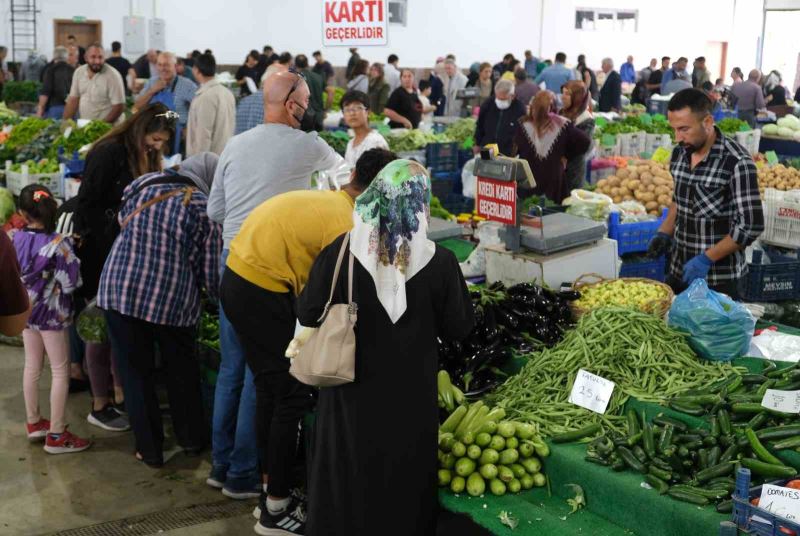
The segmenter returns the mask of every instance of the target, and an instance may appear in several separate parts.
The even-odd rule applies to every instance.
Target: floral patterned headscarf
[[[354,227],[351,233],[350,250],[372,277],[379,300],[393,323],[397,322],[406,310],[405,284],[429,263],[435,253],[435,244],[427,238],[430,195],[430,179],[425,169],[417,163],[409,160],[396,160],[387,165],[377,176],[370,185],[355,201]]]

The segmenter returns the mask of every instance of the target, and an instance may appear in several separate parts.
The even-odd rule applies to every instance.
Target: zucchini
[[[739,461],[743,466],[751,470],[752,472],[765,477],[777,477],[788,478],[796,475],[797,471],[792,467],[767,463],[762,461],[751,458],[744,458]]]
[[[703,448],[698,450],[698,469],[703,470],[701,469],[706,469],[709,465],[709,454],[707,450]]]
[[[634,470],[643,474],[647,474],[647,469],[643,463],[626,447],[619,447],[617,450],[620,456],[627,466]]]
[[[668,463],[664,459],[657,457],[650,460],[651,466],[654,466],[664,471],[669,472],[673,472],[673,467]]]
[[[670,487],[664,480],[652,474],[647,474],[644,478],[647,483],[661,495],[662,495],[668,492]]]
[[[643,447],[649,458],[653,458],[656,454],[654,434],[653,428],[651,423],[644,421],[642,431],[642,437]]]
[[[682,444],[697,441],[702,441],[703,437],[698,434],[678,434],[673,436],[674,443],[678,444]]]
[[[733,469],[733,463],[726,461],[700,471],[696,474],[696,480],[701,483],[705,482],[714,478],[723,477],[730,475]]]
[[[709,499],[718,499],[727,497],[730,492],[726,489],[718,488],[720,489],[707,489],[686,485],[676,485],[671,488],[674,489],[678,489],[699,495]]]
[[[483,402],[477,401],[470,406],[465,416],[461,420],[455,430],[453,434],[460,438],[469,428],[469,426],[474,419],[479,409],[483,406]]]
[[[768,379],[767,377],[761,374],[746,374],[742,376],[742,383],[746,385],[759,385],[767,381]]]
[[[728,411],[724,409],[720,409],[717,413],[717,420],[719,424],[719,430],[720,434],[725,436],[730,435],[732,431],[730,417]]]
[[[631,447],[635,446],[636,445],[641,441],[643,433],[640,431],[628,437],[626,441],[626,446]]]
[[[606,466],[610,466],[611,462],[605,459],[601,458],[597,456],[588,455],[583,459],[586,461],[597,465]]]
[[[450,415],[440,427],[440,433],[451,433],[455,431],[461,421],[468,412],[467,407],[465,406],[460,406],[453,411]]]
[[[667,423],[664,427],[661,434],[659,441],[659,451],[664,454],[672,443],[672,439],[674,428],[672,424]]]
[[[656,466],[655,464],[651,464],[648,468],[648,472],[649,474],[657,477],[662,480],[667,481],[671,480],[672,476],[671,471],[665,470],[660,467]]]
[[[701,495],[680,489],[676,489],[673,487],[668,490],[668,494],[675,499],[700,506],[704,506],[709,504],[709,499]]]
[[[634,454],[642,463],[646,463],[648,459],[648,457],[646,453],[640,446],[636,445],[631,449]]]
[[[686,433],[689,427],[683,422],[661,414],[653,419],[653,423],[661,426],[665,426],[668,424],[672,425],[674,429],[681,433]]]
[[[719,437],[721,430],[720,424],[717,415],[712,415],[710,420],[711,436],[715,437]]]
[[[722,452],[720,446],[713,446],[708,452],[708,467],[718,465]]]
[[[772,447],[779,450],[783,449],[787,449],[791,448],[800,447],[800,435],[798,435],[793,437],[781,440],[773,444]]]
[[[702,395],[682,396],[678,396],[672,399],[672,400],[681,404],[707,405],[712,405],[721,401],[721,397],[717,394],[700,394]]]
[[[482,426],[490,412],[489,407],[484,405],[479,408],[474,417],[468,425],[466,429],[459,437],[462,438],[471,433],[474,436],[478,434]]]
[[[731,405],[732,413],[747,414],[758,414],[767,410],[759,403],[753,402],[738,402]]]
[[[635,410],[629,408],[626,414],[628,434],[631,436],[635,435],[641,432],[641,428],[638,416]]]
[[[599,423],[595,423],[580,429],[557,435],[552,438],[552,443],[562,443],[573,442],[595,434],[601,430],[601,426]]]
[[[732,513],[733,507],[733,502],[731,499],[727,499],[718,503],[715,507],[717,512],[724,514],[728,514]]]
[[[789,425],[764,428],[756,432],[756,436],[760,439],[768,440],[775,439],[783,439],[800,435],[800,424],[795,424],[793,425]]]
[[[745,434],[750,444],[752,450],[758,459],[770,464],[777,465],[782,465],[782,462],[768,451],[761,443],[753,430],[749,428],[745,430]]]
[[[438,393],[442,396],[445,408],[449,411],[453,411],[455,406],[454,394],[449,374],[446,370],[440,370],[437,376],[437,385]]]

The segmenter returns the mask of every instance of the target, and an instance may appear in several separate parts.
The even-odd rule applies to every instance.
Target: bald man
[[[749,72],[748,80],[732,85],[731,92],[737,99],[736,103],[739,110],[739,118],[749,124],[753,128],[757,127],[756,116],[759,111],[766,110],[766,105],[760,84],[761,73],[758,69],[754,69]]]
[[[309,189],[312,172],[337,168],[344,160],[314,132],[306,133],[298,130],[309,103],[309,89],[302,76],[289,72],[279,72],[268,77],[263,83],[264,123],[230,138],[220,158],[208,201],[208,214],[211,219],[223,225],[224,248],[220,268],[225,266],[230,245],[245,219],[256,207],[274,196],[291,191]],[[220,336],[222,357],[217,383],[212,429],[212,470],[207,483],[213,487],[222,488],[225,495],[239,499],[259,496],[262,478],[257,471],[255,416],[256,398],[253,375],[246,365],[243,349],[224,311],[220,308]]]
[[[141,110],[150,103],[159,102],[165,104],[169,109],[178,113],[180,117],[178,124],[184,131],[188,118],[188,113],[190,105],[195,96],[198,86],[186,77],[177,74],[176,65],[177,61],[175,55],[169,52],[161,52],[157,57],[155,76],[149,79],[135,101],[135,108]]]

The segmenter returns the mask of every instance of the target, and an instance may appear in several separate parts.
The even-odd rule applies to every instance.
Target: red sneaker
[[[41,417],[38,422],[33,424],[26,423],[27,431],[27,436],[29,440],[35,440],[44,439],[47,435],[50,425],[50,421]]]
[[[51,454],[57,454],[78,452],[86,450],[91,446],[91,442],[76,436],[65,429],[64,432],[58,435],[58,439],[54,439],[54,435],[48,433],[46,439],[44,450]]]

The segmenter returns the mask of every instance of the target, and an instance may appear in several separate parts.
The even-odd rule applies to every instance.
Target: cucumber
[[[641,432],[641,428],[638,416],[635,410],[629,408],[626,413],[627,427],[628,432],[629,436],[632,436],[640,432]]]
[[[666,494],[669,490],[669,485],[665,481],[658,477],[652,474],[647,474],[644,478],[647,483],[661,495]]]
[[[681,501],[686,502],[700,506],[704,506],[709,504],[709,499],[700,495],[680,489],[674,489],[674,487],[669,489],[667,493],[672,497],[676,499]]]
[[[765,409],[760,403],[752,402],[740,402],[732,404],[731,408],[733,413],[750,414],[757,414],[765,411]]]
[[[557,435],[552,438],[552,443],[562,443],[573,442],[595,434],[601,430],[601,426],[599,423],[595,423],[580,429]]]
[[[626,447],[620,447],[616,450],[627,466],[634,470],[643,474],[647,474],[647,469],[643,463]]]
[[[800,435],[800,425],[787,425],[785,426],[780,426],[764,428],[756,432],[756,436],[760,439],[770,440],[773,439],[783,439]]]
[[[717,413],[717,418],[719,425],[721,435],[731,435],[731,423],[729,413],[724,409],[720,409]]]
[[[752,450],[758,459],[769,464],[778,465],[782,465],[782,462],[768,451],[761,443],[753,430],[749,428],[745,430],[745,434],[750,444]]]
[[[788,478],[796,475],[797,471],[793,467],[789,467],[781,465],[770,464],[762,461],[751,458],[744,458],[739,461],[743,466],[751,470],[752,472],[765,477],[779,477]]]
[[[780,450],[783,449],[787,449],[791,448],[800,447],[800,435],[798,435],[793,437],[781,440],[773,444],[773,448]]]
[[[631,449],[635,456],[643,463],[647,462],[648,458],[648,457],[646,453],[640,446],[636,445]]]
[[[661,426],[672,425],[674,429],[681,433],[686,433],[689,427],[684,423],[676,419],[671,418],[662,414],[661,414],[653,419],[653,423]]]
[[[672,436],[675,428],[672,424],[668,423],[664,426],[661,434],[658,445],[660,453],[665,453],[666,451],[672,443]]]
[[[719,502],[715,507],[717,512],[720,513],[727,514],[732,513],[733,507],[733,501],[730,499]]]
[[[699,405],[680,402],[674,400],[669,402],[669,407],[674,410],[683,413],[694,416],[700,416],[705,415],[706,411],[703,407]]]
[[[707,489],[686,485],[677,485],[672,487],[672,489],[678,489],[699,495],[709,499],[718,499],[727,497],[729,495],[729,491],[721,488],[717,489]]]
[[[733,463],[727,461],[700,471],[696,474],[696,480],[701,483],[719,477],[724,477],[730,475],[733,469]]]
[[[483,406],[483,402],[479,401],[471,405],[468,410],[466,414],[460,421],[453,434],[457,437],[461,437],[469,428],[469,426],[474,419],[479,409]]]
[[[642,432],[642,439],[643,447],[649,458],[653,458],[656,454],[654,433],[653,429],[652,424],[645,420],[643,425]]]
[[[742,376],[742,383],[746,385],[759,385],[767,381],[769,379],[765,376],[760,374],[746,374]]]
[[[671,471],[664,470],[664,469],[653,464],[651,464],[648,469],[648,473],[662,480],[667,481],[671,480],[672,476]]]

